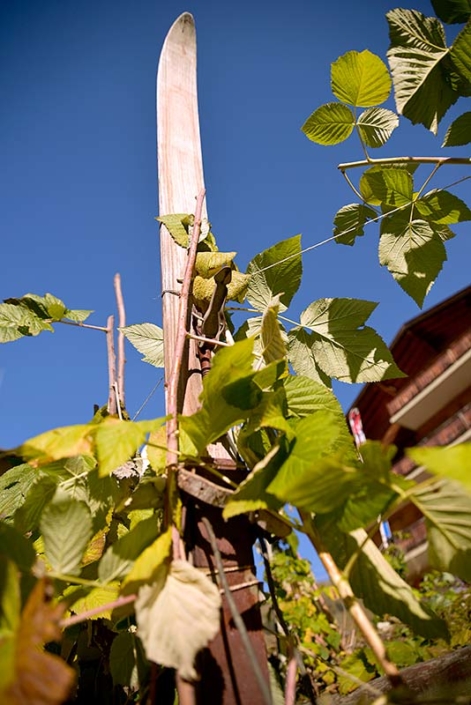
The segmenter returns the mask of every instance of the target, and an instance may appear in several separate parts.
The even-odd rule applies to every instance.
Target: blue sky
[[[385,58],[388,41],[384,14],[398,3],[340,0],[335,5],[308,0],[239,2],[128,0],[4,0],[0,5],[0,118],[1,190],[0,233],[3,259],[0,298],[51,291],[71,308],[95,309],[89,322],[105,326],[107,316],[114,312],[113,275],[121,272],[129,324],[150,321],[161,323],[159,250],[158,246],[155,117],[155,74],[160,51],[168,28],[183,10],[194,13],[197,30],[200,115],[209,215],[221,249],[237,250],[241,270],[257,252],[300,231],[305,248],[331,236],[334,212],[355,200],[336,168],[337,163],[362,158],[355,139],[334,148],[323,148],[308,141],[299,129],[314,108],[332,99],[329,83],[331,62],[350,49],[369,49]],[[59,325],[55,333],[0,346],[0,447],[12,447],[24,439],[55,426],[83,422],[91,417],[94,403],[105,404],[107,396],[106,348],[103,334]],[[377,231],[372,227],[354,249],[331,243],[305,254],[304,281],[291,313],[294,318],[309,302],[324,296],[361,298],[381,302],[370,322],[389,343],[404,322],[421,312],[377,262]],[[468,223],[448,245],[449,259],[425,303],[425,309],[469,284],[470,238]],[[127,401],[130,414],[135,413],[162,373],[140,361],[140,355],[128,349]],[[383,154],[435,155],[442,140],[404,121]],[[150,418],[162,414],[162,393],[158,390],[140,418]],[[343,384],[335,387],[346,409],[360,389]],[[447,172],[431,185],[443,186],[464,175],[464,168]],[[401,4],[432,15],[430,3],[420,0]],[[463,102],[445,118],[440,138],[453,115],[466,110]],[[465,199],[470,186],[466,183],[453,190]]]

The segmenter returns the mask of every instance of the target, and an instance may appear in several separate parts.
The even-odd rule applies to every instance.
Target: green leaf
[[[414,631],[427,638],[447,637],[447,628],[445,623],[423,605],[416,597],[411,587],[398,575],[363,529],[359,529],[348,534],[341,534],[327,517],[323,522],[321,516],[316,522],[329,549],[340,568],[344,569],[349,558],[359,551],[358,557],[352,568],[350,581],[356,596],[363,600],[366,607],[379,616],[387,614],[395,616],[402,622],[411,626]]]
[[[41,319],[27,309],[21,306],[8,303],[4,303],[0,305],[0,343],[11,342],[25,336],[35,336],[45,330],[53,332],[53,328],[48,322]]]
[[[162,216],[156,218],[157,221],[165,225],[173,240],[182,247],[187,248],[189,244],[188,229],[189,222],[188,220],[189,216],[186,214],[172,214],[168,215]],[[185,228],[184,221],[187,223]]]
[[[126,576],[123,583],[124,593],[133,592],[136,588],[136,584],[145,582],[149,583],[153,581],[154,576],[158,570],[170,557],[172,543],[171,528],[156,538],[154,542],[145,548],[136,559],[131,569]]]
[[[13,516],[16,510],[22,505],[29,490],[34,481],[38,479],[38,470],[26,464],[21,464],[10,469],[0,477],[0,516],[5,519]]]
[[[465,203],[459,198],[446,190],[436,189],[426,194],[415,202],[415,206],[422,217],[430,223],[434,223],[442,225],[447,225],[471,220],[471,211]]]
[[[15,632],[20,622],[21,600],[18,568],[16,564],[4,555],[0,555],[0,644],[7,634]]]
[[[264,312],[271,302],[273,298],[279,295],[280,309],[285,311],[299,287],[302,275],[301,236],[297,235],[276,244],[258,255],[248,264],[247,273],[251,277],[247,293],[247,298],[253,307],[260,312]]]
[[[16,512],[14,518],[14,525],[17,530],[24,534],[37,528],[44,508],[47,506],[52,499],[56,491],[58,480],[46,477],[40,477],[31,485],[23,503]]]
[[[391,89],[391,79],[387,68],[383,61],[376,55],[367,50],[361,52],[353,51],[348,52],[331,64],[331,87],[334,94],[339,100],[357,107],[369,107],[383,103],[389,96]]]
[[[227,520],[232,517],[240,514],[267,508],[278,510],[281,504],[274,496],[265,491],[275,477],[285,457],[279,446],[275,445],[269,452],[260,462],[256,464],[252,471],[230,498],[227,503],[223,511],[223,518]]]
[[[41,515],[40,528],[44,541],[46,556],[53,569],[57,572],[72,575],[79,575],[81,560],[88,542],[92,535],[92,520],[89,508],[84,502],[79,502],[70,499],[69,495],[62,490],[58,489],[52,500],[47,506]]]
[[[338,417],[339,420],[344,420],[344,413],[338,399],[332,391],[322,384],[302,375],[289,375],[284,381],[284,388],[286,396],[287,408],[288,415],[301,418],[307,416],[319,410],[325,410]]]
[[[136,652],[136,636],[128,632],[122,632],[115,637],[111,646],[109,658],[109,664],[114,686],[121,685],[129,687],[135,678],[137,667],[135,652]]]
[[[336,214],[334,220],[335,229],[334,234],[337,243],[352,246],[356,238],[364,235],[364,226],[368,220],[376,219],[377,213],[371,208],[362,204],[354,203],[342,207]]]
[[[10,526],[1,521],[0,524],[0,556],[3,556],[14,562],[22,572],[26,572],[30,570],[36,558],[36,555],[31,542],[24,538],[20,533]]]
[[[97,587],[93,588],[84,594],[84,590],[74,586],[65,590],[64,595],[67,599],[71,608],[73,608],[73,612],[78,615],[103,606],[103,610],[87,618],[92,620],[101,619],[111,619],[113,609],[107,606],[119,597],[119,582],[106,584],[106,587]]]
[[[461,77],[469,84],[471,81],[471,23],[468,22],[456,38],[450,50],[450,54],[454,65]]]
[[[24,442],[17,450],[18,455],[28,460],[32,460],[42,463],[46,463],[63,458],[78,455],[92,455],[92,433],[96,428],[88,424],[79,424],[75,425],[57,428],[46,432]]]
[[[389,110],[381,108],[370,108],[362,113],[359,117],[357,123],[361,137],[367,146],[374,148],[381,147],[387,142],[395,128],[399,126],[399,120],[396,114]]]
[[[274,479],[267,487],[268,493],[273,494],[281,500],[315,512],[328,512],[336,508],[346,500],[357,477],[355,469],[342,465],[336,458],[329,457],[341,448],[345,451],[351,446],[351,441],[344,421],[327,411],[318,411],[298,421],[295,428],[296,438],[291,447],[289,455]]]
[[[355,124],[355,118],[350,108],[345,105],[334,102],[329,102],[316,109],[305,122],[301,128],[308,139],[318,144],[329,146],[335,145],[344,141],[352,134]]]
[[[441,477],[459,481],[465,486],[468,491],[471,491],[471,476],[469,470],[471,466],[471,443],[462,443],[457,445],[442,447],[420,447],[412,448],[407,450],[407,455],[413,459],[417,464],[425,466],[428,470]]]
[[[381,224],[381,233],[379,247],[379,258],[381,266],[386,266],[401,288],[413,298],[419,306],[422,306],[425,296],[429,291],[447,258],[446,251],[441,238],[435,230],[424,220],[409,220],[406,214],[398,212],[383,220]]]
[[[155,516],[151,516],[140,521],[127,533],[110,546],[105,553],[100,561],[98,572],[98,576],[101,582],[111,582],[124,576],[131,570],[134,562],[140,555],[156,538],[159,532],[159,528],[157,520]]]
[[[471,112],[466,112],[453,121],[446,132],[442,147],[449,147],[465,145],[471,143]]]
[[[250,416],[250,411],[261,403],[263,394],[262,389],[258,382],[263,382],[264,389],[267,375],[275,380],[284,373],[285,365],[274,362],[258,372],[253,370],[253,339],[250,338],[239,342],[232,346],[221,349],[214,357],[211,370],[205,378],[201,397],[202,409],[191,416],[181,416],[180,423],[181,430],[188,435],[195,447],[196,452],[202,452],[208,444],[214,442],[234,425],[243,421]]]
[[[442,21],[449,24],[458,23],[465,23],[471,17],[471,5],[469,0],[431,0],[431,3],[436,14]]]
[[[261,353],[266,364],[274,361],[286,358],[287,353],[286,346],[286,336],[278,320],[279,300],[279,296],[276,296],[267,308],[262,316],[261,329]]]
[[[375,166],[365,171],[360,178],[360,191],[365,200],[374,205],[384,204],[390,206],[395,207],[408,205],[412,201],[413,195],[413,178],[406,167],[387,167]]]
[[[229,252],[222,252],[205,251],[197,253],[195,267],[197,274],[206,279],[212,278],[221,268],[233,265],[233,261],[237,253],[235,251]]]
[[[471,582],[471,495],[464,492],[461,484],[448,480],[440,480],[433,484],[428,483],[416,486],[408,495],[408,499],[416,505],[425,517],[429,547],[429,557],[430,565],[440,571],[453,573],[465,581]]]
[[[138,448],[144,443],[147,433],[157,429],[162,423],[164,419],[158,419],[146,422],[134,422],[121,420],[108,416],[103,422],[95,426],[94,434],[99,464],[98,469],[100,477],[108,475],[136,455]]]
[[[197,654],[219,632],[221,599],[217,586],[196,568],[184,561],[174,560],[166,577],[162,575],[153,585],[145,585],[140,588],[135,604],[136,616],[139,632],[148,659],[164,666],[177,669],[182,678],[190,680],[197,678],[194,662]]]
[[[414,124],[420,123],[436,134],[439,123],[449,107],[455,103],[459,95],[450,84],[444,64],[449,52],[442,24],[435,18],[427,17],[415,10],[395,9],[386,14],[389,27],[391,45],[388,51],[388,57],[393,79],[397,111],[405,116]]]
[[[63,317],[69,320],[80,323],[85,321],[94,311],[92,310],[79,310],[81,309],[74,310],[66,309]]]
[[[288,355],[289,361],[296,373],[301,376],[307,377],[328,387],[332,386],[331,380],[318,365],[313,347],[315,340],[314,334],[302,328],[295,328],[288,332]]]
[[[145,323],[143,324],[136,324],[124,327],[119,329],[129,341],[138,351],[144,355],[142,360],[156,367],[164,367],[164,351],[163,332],[162,328],[151,323]]]
[[[340,298],[336,299],[325,298],[311,303],[301,315],[301,324],[313,332],[312,350],[316,361],[325,374],[347,382],[370,382],[388,378],[403,376],[391,357],[391,353],[379,335],[371,328],[364,326],[365,322],[376,307],[376,303],[361,300]]]

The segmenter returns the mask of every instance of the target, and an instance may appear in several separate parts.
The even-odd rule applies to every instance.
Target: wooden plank
[[[195,209],[195,198],[204,186],[197,99],[196,70],[196,37],[193,17],[185,12],[173,24],[166,38],[159,63],[157,83],[157,124],[159,203],[160,214],[193,213]],[[214,561],[202,517],[209,518],[226,568],[232,569],[228,575],[237,607],[245,622],[262,672],[268,682],[267,659],[259,609],[252,548],[254,539],[251,526],[244,516],[224,522],[221,507],[211,506],[186,494],[184,500],[186,509],[185,536],[187,547],[191,548],[194,566],[214,570]],[[196,689],[197,705],[213,702],[222,705],[263,705],[264,701],[254,676],[252,668],[224,597],[220,633],[200,656],[198,663],[201,679]],[[179,298],[174,292],[179,291],[186,263],[186,251],[175,244],[165,228],[161,225],[161,247],[165,369],[170,371],[177,333]],[[180,387],[179,408],[187,415],[198,410],[202,379],[194,341],[189,344]],[[235,472],[235,464],[231,462],[222,444],[218,443],[207,448],[214,462],[222,464],[225,473]]]
[[[184,13],[174,23],[168,33],[162,49],[157,76],[157,132],[159,207],[160,215],[179,213],[194,213],[196,197],[204,186],[203,168],[198,111],[196,69],[196,33],[192,14]],[[164,345],[166,375],[171,368],[167,361],[172,360],[177,330],[179,299],[177,293],[180,289],[186,262],[186,252],[183,248],[176,246],[165,227],[160,226],[163,316],[165,328]],[[192,374],[182,380],[180,407],[186,414],[194,413],[198,407],[198,398],[201,391],[201,375]],[[193,341],[188,347],[187,369],[196,370],[199,366]],[[208,217],[204,202],[203,217]]]

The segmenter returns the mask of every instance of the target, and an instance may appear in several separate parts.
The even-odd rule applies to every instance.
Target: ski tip
[[[169,34],[176,30],[194,29],[195,23],[193,15],[189,12],[184,12],[175,20],[170,29],[168,33]]]

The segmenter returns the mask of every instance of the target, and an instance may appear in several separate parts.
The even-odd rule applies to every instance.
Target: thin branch
[[[268,684],[262,673],[259,663],[251,642],[244,622],[237,608],[225,575],[221,554],[217,544],[216,536],[209,520],[205,516],[201,519],[206,528],[216,563],[219,579],[224,591],[225,597],[231,613],[234,622],[239,632],[241,639],[261,692],[266,705],[272,705],[271,692]]]
[[[167,423],[166,431],[167,437],[167,465],[169,469],[169,486],[167,495],[168,501],[166,509],[167,513],[171,510],[171,500],[173,493],[176,489],[176,475],[175,471],[178,461],[178,391],[181,377],[182,363],[187,337],[187,325],[189,301],[201,226],[202,210],[206,189],[202,189],[197,198],[195,211],[194,226],[188,253],[188,257],[181,289],[176,341],[175,341],[174,364],[169,377],[167,396],[167,412],[170,417]],[[174,527],[172,531],[172,541],[174,558],[181,558],[181,547],[178,532]],[[171,516],[166,516],[168,524],[173,523]]]
[[[102,326],[96,326],[91,324],[87,324],[82,322],[77,322],[62,319],[56,322],[66,325],[94,330],[100,331],[106,333],[108,329]]]
[[[421,164],[437,164],[441,166],[445,164],[460,165],[471,165],[471,157],[464,157],[411,157],[403,156],[401,157],[379,158],[378,159],[370,158],[353,162],[343,163],[339,164],[337,168],[341,171],[352,168],[362,167],[371,165],[404,164],[412,163]]]
[[[109,381],[109,392],[107,410],[110,415],[116,415],[117,411],[117,407],[115,391],[116,375],[116,357],[114,345],[114,316],[112,315],[108,317],[107,322],[106,336],[107,342],[108,365]]]
[[[59,622],[59,626],[64,629],[87,620],[92,617],[105,611],[112,610],[135,601],[137,595],[133,594],[132,595],[122,596],[113,601],[100,606],[72,616],[68,618],[64,619]]]
[[[121,278],[119,273],[116,273],[114,279],[114,286],[118,312],[118,323],[119,327],[118,336],[118,372],[117,379],[119,399],[124,409],[125,407],[125,386],[124,382],[125,372],[125,365],[126,361],[125,356],[125,339],[124,335],[120,329],[126,327],[126,316],[124,302],[121,285]]]
[[[372,650],[378,663],[388,678],[392,686],[397,686],[403,683],[398,669],[387,657],[385,646],[362,606],[355,596],[348,580],[338,567],[330,553],[326,550],[321,537],[308,513],[300,511],[301,516],[306,534],[311,541],[331,581],[345,605],[350,615],[361,632],[365,640]]]

